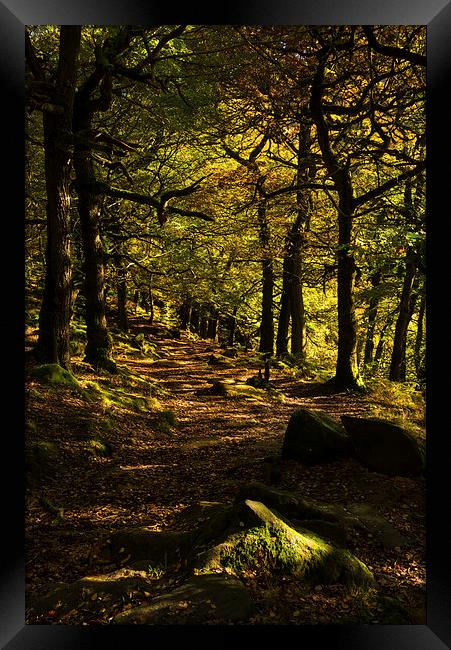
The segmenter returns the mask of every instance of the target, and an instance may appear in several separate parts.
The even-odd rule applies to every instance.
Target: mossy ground
[[[36,366],[31,370],[30,374],[32,378],[47,384],[55,386],[63,386],[75,389],[76,390],[81,390],[81,385],[73,374],[55,363],[51,364],[45,364]]]

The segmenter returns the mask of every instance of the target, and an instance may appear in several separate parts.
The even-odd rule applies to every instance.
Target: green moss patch
[[[199,572],[207,572],[228,569],[237,576],[270,574],[276,572],[297,576],[315,584],[339,583],[348,586],[371,586],[375,581],[368,568],[348,551],[333,546],[320,537],[307,530],[295,530],[282,520],[262,503],[246,500],[237,511],[238,527],[242,525],[243,531],[234,530],[220,543],[200,555],[196,567]]]
[[[88,449],[90,453],[96,456],[105,457],[110,457],[112,454],[112,449],[110,444],[106,441],[98,437],[88,440]]]
[[[120,388],[108,389],[96,382],[92,381],[86,381],[83,385],[83,396],[88,401],[101,402],[104,408],[109,408],[114,407],[132,410],[140,412],[146,412],[150,410],[158,410],[160,405],[157,399],[153,397],[148,397],[141,395],[137,395]]]
[[[42,364],[44,365],[35,366],[30,372],[30,377],[44,383],[52,385],[69,387],[77,390],[81,390],[81,385],[72,373],[71,373],[57,364]]]

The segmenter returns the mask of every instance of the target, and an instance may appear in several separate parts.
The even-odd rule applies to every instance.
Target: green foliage
[[[110,443],[98,437],[87,440],[88,447],[88,451],[92,454],[96,456],[105,457],[110,457],[112,454],[112,449]]]
[[[224,550],[221,557],[221,563],[226,567],[230,567],[238,574],[245,572],[270,572],[279,570],[290,573],[296,570],[299,565],[299,556],[298,549],[291,544],[283,533],[267,525],[247,531],[240,542],[233,547],[231,551]]]
[[[158,566],[149,565],[147,569],[147,574],[149,578],[154,579],[159,579],[163,576],[165,572],[164,568],[161,567],[157,565]]]
[[[144,396],[140,394],[133,393],[117,387],[110,390],[106,388],[98,382],[88,380],[83,382],[83,396],[88,401],[100,402],[105,410],[112,407],[142,412],[159,409],[160,405],[156,398]]]
[[[368,394],[366,400],[369,404],[370,408],[369,416],[376,417],[389,420],[401,426],[414,435],[417,440],[424,441],[425,437],[425,413],[426,405],[423,393],[416,389],[416,385],[403,382],[392,382],[385,379],[378,378],[367,381]]]
[[[302,230],[301,276],[308,339],[302,364],[289,358],[277,362],[282,369],[290,368],[294,375],[324,381],[334,374],[337,355],[337,254],[344,250],[354,257],[358,274],[354,293],[359,341],[365,337],[369,322],[369,301],[378,297],[374,344],[385,334],[387,339],[380,361],[370,368],[374,376],[387,376],[395,325],[384,326],[399,305],[407,251],[413,250],[424,263],[425,222],[424,177],[416,176],[410,186],[412,210],[406,183],[397,183],[355,212],[351,244],[338,243],[337,192],[332,189],[315,130],[311,131],[315,168],[315,189],[302,198],[292,190],[305,152],[298,147],[316,61],[289,53],[302,46],[313,51],[320,41],[332,45],[326,67],[326,103],[344,110],[329,114],[331,147],[344,169],[349,169],[355,198],[381,185],[412,166],[409,160],[423,158],[424,114],[424,81],[420,67],[388,57],[368,56],[368,45],[362,30],[352,32],[354,47],[335,50],[336,41],[351,36],[350,26],[320,26],[315,33],[307,26],[244,26],[240,35],[230,26],[190,26],[168,39],[172,26],[145,27],[121,52],[120,66],[143,73],[145,83],[124,77],[118,69],[112,76],[113,91],[110,109],[93,114],[93,128],[125,144],[126,148],[94,149],[93,162],[98,182],[152,199],[138,202],[118,197],[103,202],[100,218],[102,241],[106,251],[106,300],[112,311],[116,310],[118,270],[111,260],[119,259],[125,270],[130,310],[133,290],[152,288],[154,316],[157,321],[177,326],[177,309],[187,296],[203,307],[214,308],[220,315],[220,336],[227,337],[227,319],[234,315],[243,346],[257,348],[262,305],[262,254],[270,256],[274,272],[274,318],[277,322],[287,234],[299,214],[299,201],[309,200],[309,217]],[[27,112],[26,189],[27,325],[37,327],[44,270],[46,189],[40,111]],[[107,56],[127,26],[83,26],[78,86],[99,62],[119,66]],[[30,26],[29,35],[50,79],[58,61],[58,26]],[[424,47],[424,28],[412,26],[379,26],[380,39],[420,52]],[[114,354],[158,360],[157,345],[142,334],[133,337],[116,334]],[[87,332],[80,319],[86,308],[81,291],[74,304],[75,321],[71,330],[71,355],[83,355]],[[80,224],[73,218],[73,288],[78,291],[84,281]],[[407,380],[414,380],[418,302],[407,335]],[[269,241],[262,245],[258,206],[264,196]],[[378,287],[371,285],[371,278],[377,269],[383,276]],[[421,295],[425,281],[420,277],[414,291]],[[139,316],[149,315],[149,307],[137,306]],[[386,84],[372,84],[377,77],[388,79]],[[156,213],[161,199],[165,214]],[[99,364],[107,368],[108,359],[99,359]]]

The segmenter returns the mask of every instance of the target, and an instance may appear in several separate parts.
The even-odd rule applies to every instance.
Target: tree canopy
[[[120,311],[124,327],[133,292],[149,292],[174,315],[189,303],[229,332],[232,320],[246,344],[281,357],[291,353],[306,369],[312,362],[332,372],[331,360],[336,354],[334,376],[338,387],[359,387],[370,373],[388,374],[394,380],[419,380],[424,374],[423,326],[425,210],[425,31],[417,26],[181,26],[145,27],[85,27],[29,26],[27,30],[27,273],[35,289],[44,290],[38,348],[42,358],[68,365],[69,319],[73,309],[83,312],[88,323],[87,358],[95,364],[111,366],[114,355],[108,335],[108,312]],[[53,294],[64,276],[59,299],[44,298]]]

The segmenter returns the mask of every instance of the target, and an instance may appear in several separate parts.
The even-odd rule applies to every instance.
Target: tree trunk
[[[337,258],[338,335],[336,372],[334,382],[339,390],[360,388],[362,384],[359,374],[357,359],[357,327],[354,302],[355,262],[351,246],[353,207],[351,182],[347,170],[339,169],[336,175],[336,184],[339,195],[339,205],[338,214],[339,236]]]
[[[114,259],[117,277],[116,279],[117,299],[117,321],[119,329],[124,332],[129,332],[129,327],[127,309],[127,295],[126,270],[124,266],[122,257],[119,253]]]
[[[269,230],[266,215],[266,209],[264,203],[258,207],[258,214],[260,230],[260,241],[262,248],[262,273],[263,277],[262,300],[262,307],[259,351],[273,355],[274,343],[273,296],[274,283],[274,279],[272,258],[269,249]]]
[[[233,307],[233,312],[231,316],[227,318],[228,334],[228,340],[227,342],[229,347],[233,347],[235,343],[236,329],[236,321],[237,307]]]
[[[291,319],[292,323],[291,330],[291,353],[299,359],[303,359],[305,355],[306,339],[306,328],[304,306],[301,276],[302,268],[301,236],[298,232],[293,240],[292,261],[292,279],[290,287],[290,293]]]
[[[406,267],[401,296],[398,317],[396,322],[389,375],[391,381],[405,381],[405,357],[407,334],[408,327],[413,313],[413,308],[412,291],[414,283],[416,271],[416,255],[410,248],[406,255]]]
[[[418,316],[418,320],[416,336],[415,340],[414,357],[415,369],[417,378],[420,383],[424,382],[425,377],[424,374],[424,355],[422,355],[424,318],[426,306],[426,298],[423,293],[421,299]]]
[[[105,276],[104,265],[104,250],[100,230],[101,197],[94,190],[96,183],[95,171],[89,145],[76,144],[74,154],[74,166],[76,173],[76,187],[78,195],[78,206],[81,228],[84,258],[85,282],[84,288],[86,303],[87,342],[85,350],[85,360],[96,368],[102,368],[112,371],[116,367],[110,357],[112,344],[107,328],[104,280]],[[92,129],[91,121],[90,98],[79,92],[76,96],[74,110],[74,127],[76,132],[88,137]]]
[[[202,339],[206,339],[207,338],[208,326],[208,318],[206,314],[204,313],[203,312],[200,318],[199,329],[199,335]]]
[[[179,308],[180,328],[184,330],[188,329],[190,323],[191,311],[191,298],[187,297]]]
[[[286,251],[285,254],[283,264],[282,287],[282,291],[280,303],[280,309],[278,323],[276,343],[276,357],[285,357],[288,353],[288,337],[290,317],[290,292],[289,285],[291,278],[291,260]]]
[[[374,347],[374,337],[378,306],[380,300],[378,293],[374,293],[370,296],[368,311],[368,322],[364,352],[364,358],[363,362],[365,367],[370,367],[373,361]],[[370,280],[374,290],[376,291],[381,281],[381,272],[376,272],[371,275]]]
[[[382,328],[380,333],[379,338],[374,357],[374,366],[377,367],[379,366],[384,350],[386,340],[386,336],[388,331],[393,323],[393,316],[389,316],[389,317]]]
[[[37,360],[42,363],[57,363],[66,368],[70,369],[70,351],[71,283],[72,273],[70,253],[70,188],[71,154],[70,147],[67,141],[67,134],[72,131],[73,106],[80,45],[81,26],[62,26],[60,32],[59,57],[55,93],[65,109],[62,114],[44,112],[43,122],[44,128],[45,176],[47,199],[47,233],[45,277],[44,293],[39,316],[39,331],[36,353]]]
[[[199,333],[200,313],[197,304],[194,304],[191,309],[190,330],[194,333]]]
[[[148,288],[149,310],[149,324],[153,325],[155,313],[154,312],[154,300],[153,295],[152,278],[152,274],[150,274],[150,278]]]
[[[207,333],[207,338],[214,340],[217,340],[218,332],[218,323],[219,315],[218,311],[215,307],[211,307],[208,320]]]
[[[296,196],[296,203],[297,215],[290,234],[291,261],[291,271],[292,277],[290,285],[290,307],[292,323],[291,342],[291,353],[302,361],[305,357],[306,345],[306,326],[302,283],[304,250],[303,252],[304,236],[309,227],[312,205],[310,191],[306,189],[298,189]],[[312,146],[311,123],[300,120],[299,125],[296,181],[299,186],[313,179],[315,174],[315,168],[310,164],[308,155]]]
[[[327,57],[323,57],[317,68],[312,85],[310,105],[311,114],[316,126],[318,142],[325,165],[332,179],[339,198],[337,215],[339,234],[337,256],[338,337],[338,344],[336,368],[334,382],[338,390],[362,388],[363,383],[359,375],[356,354],[357,332],[354,301],[355,263],[351,243],[353,214],[355,210],[352,182],[349,169],[344,161],[340,161],[331,146],[328,126],[324,116],[322,104],[324,89],[324,75]]]

